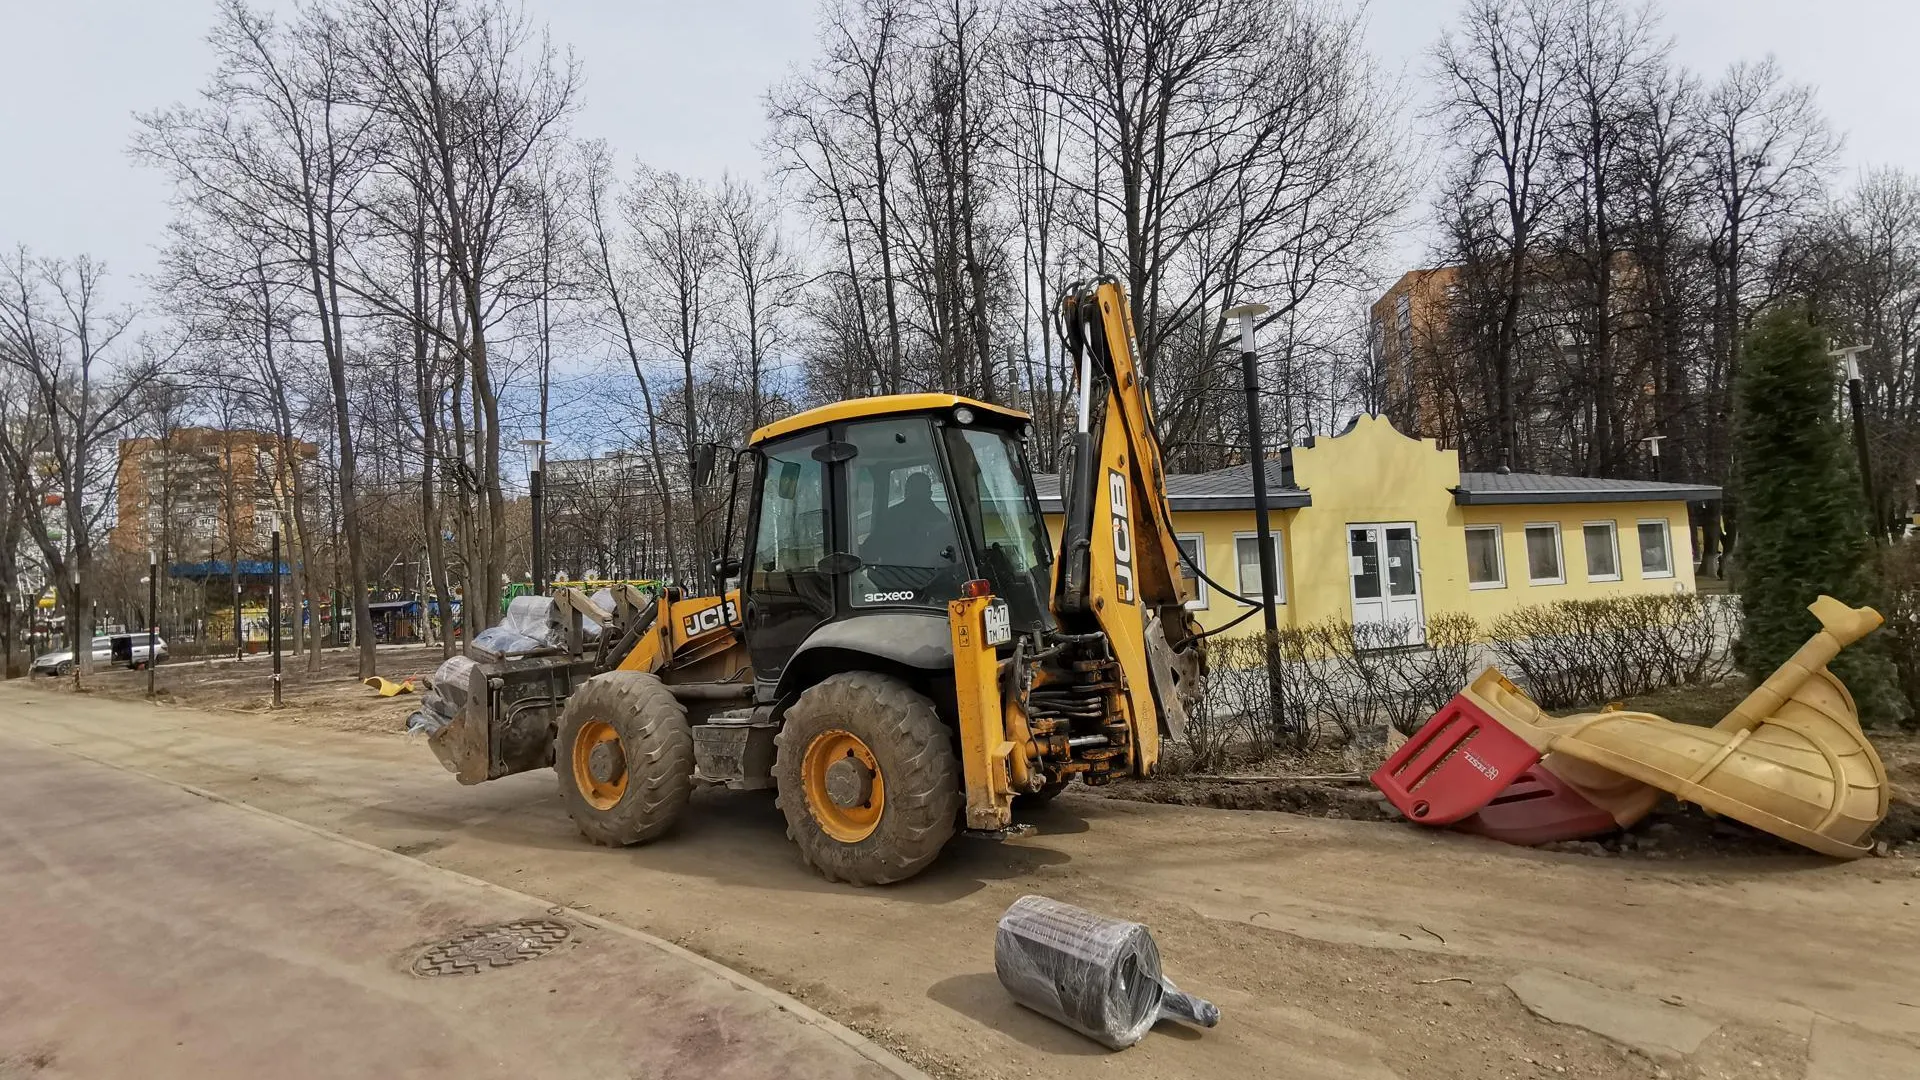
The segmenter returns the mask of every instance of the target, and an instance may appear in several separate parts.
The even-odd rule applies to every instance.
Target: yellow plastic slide
[[[1825,595],[1809,606],[1823,628],[1712,729],[1682,725],[1648,713],[1612,711],[1559,718],[1549,716],[1494,668],[1488,667],[1463,693],[1509,730],[1546,755],[1544,764],[1627,827],[1652,809],[1661,791],[1825,854],[1849,859],[1868,853],[1865,838],[1887,813],[1889,796],[1886,770],[1860,728],[1856,706],[1844,685],[1825,667],[1841,650],[1881,625],[1882,617],[1871,608],[1853,608]]]

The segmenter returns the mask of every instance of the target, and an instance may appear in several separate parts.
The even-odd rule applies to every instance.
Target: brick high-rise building
[[[1369,334],[1382,395],[1382,411],[1400,431],[1417,436],[1436,437],[1445,434],[1446,420],[1438,394],[1442,342],[1449,328],[1449,301],[1459,289],[1460,267],[1440,267],[1408,271],[1370,307]]]
[[[279,439],[268,432],[193,427],[174,429],[164,436],[120,440],[117,476],[117,519],[111,534],[111,545],[123,551],[165,550],[169,563],[200,563],[227,559],[236,554],[241,560],[262,558],[269,545],[273,510],[291,509],[290,480],[279,466]],[[309,461],[318,453],[313,443],[298,442],[296,454]]]

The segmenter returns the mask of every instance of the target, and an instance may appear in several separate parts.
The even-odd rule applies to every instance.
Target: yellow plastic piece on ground
[[[1652,714],[1616,711],[1556,718],[1547,715],[1495,669],[1489,667],[1464,692],[1480,707],[1548,757],[1546,765],[1626,826],[1645,814],[1662,791],[1825,854],[1851,859],[1869,852],[1862,841],[1887,813],[1889,796],[1885,768],[1860,729],[1856,707],[1845,686],[1825,667],[1841,650],[1880,625],[1883,618],[1871,608],[1852,608],[1824,595],[1810,606],[1822,629],[1712,729],[1678,724]]]
[[[397,683],[382,677],[375,676],[364,679],[364,685],[375,690],[380,697],[393,697],[403,693],[414,693],[414,680],[410,678],[402,682]]]

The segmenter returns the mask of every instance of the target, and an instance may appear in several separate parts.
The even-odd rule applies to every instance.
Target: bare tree
[[[399,152],[388,157],[385,167],[425,198],[453,300],[453,318],[426,327],[459,351],[472,392],[472,475],[483,506],[475,518],[477,539],[468,570],[467,616],[487,626],[499,617],[506,544],[505,498],[501,481],[501,376],[490,348],[490,332],[530,290],[521,285],[544,272],[537,202],[527,197],[532,175],[561,141],[580,86],[577,64],[557,52],[544,32],[536,33],[519,10],[499,0],[356,0],[349,15],[354,32],[353,71],[365,109],[379,118],[384,138]],[[368,287],[365,299],[389,315],[412,317],[411,278],[402,275],[398,288]]]
[[[780,228],[779,207],[763,191],[730,176],[724,180],[714,209],[722,262],[721,269],[728,293],[721,319],[732,351],[744,371],[750,406],[748,429],[756,429],[766,422],[768,363],[789,343],[791,311],[799,304],[802,277],[799,262]]]
[[[20,373],[36,419],[25,431],[5,431],[6,457],[46,471],[63,510],[64,536],[38,514],[27,514],[25,525],[41,552],[50,577],[61,584],[67,606],[68,631],[79,672],[91,672],[92,607],[89,598],[98,532],[111,506],[116,461],[100,449],[136,418],[132,407],[142,389],[172,357],[149,344],[130,345],[125,338],[133,312],[106,308],[102,293],[105,267],[84,256],[72,261],[36,260],[22,247],[0,264],[0,361]]]
[[[641,395],[642,411],[640,422],[646,433],[650,462],[660,502],[663,524],[674,521],[673,489],[668,479],[664,449],[660,436],[662,422],[646,367],[644,336],[646,332],[640,297],[643,290],[630,247],[617,219],[611,163],[605,146],[591,143],[584,148],[583,204],[588,247],[587,258],[596,318],[603,336],[632,374]],[[677,571],[671,538],[664,540],[668,568]]]
[[[680,365],[680,441],[692,516],[684,586],[699,580],[709,532],[702,463],[703,447],[708,441],[700,423],[700,387],[712,342],[719,289],[725,259],[713,196],[704,186],[677,174],[640,169],[624,205],[633,249],[637,306],[642,315],[645,340]]]
[[[1558,110],[1566,69],[1558,61],[1566,35],[1565,0],[1470,0],[1461,16],[1459,31],[1445,33],[1434,54],[1437,76],[1444,88],[1442,113],[1465,158],[1458,164],[1460,190],[1488,200],[1498,209],[1483,220],[1496,231],[1505,266],[1500,315],[1491,360],[1492,393],[1501,464],[1518,467],[1521,444],[1516,409],[1514,364],[1526,275],[1533,252],[1535,227],[1560,195],[1546,166],[1560,120]]]
[[[1709,256],[1716,272],[1713,364],[1705,385],[1715,404],[1715,423],[1710,429],[1708,450],[1718,475],[1725,475],[1732,457],[1725,418],[1731,415],[1734,385],[1739,374],[1741,341],[1755,306],[1765,298],[1765,282],[1756,282],[1748,272],[1761,252],[1787,234],[1789,227],[1818,207],[1825,194],[1825,176],[1841,145],[1821,113],[1812,87],[1787,82],[1776,61],[1771,56],[1758,63],[1736,62],[1704,96],[1698,121],[1703,154],[1700,164],[1714,214],[1710,230]]]
[[[1365,53],[1356,17],[1314,4],[1239,5],[1211,0],[1099,0],[1090,4],[1043,3],[1028,20],[1020,48],[1049,53],[1058,63],[1040,70],[1041,88],[1062,102],[1060,117],[1072,133],[1059,164],[1076,207],[1069,219],[1094,253],[1118,250],[1144,366],[1155,382],[1157,414],[1178,460],[1205,465],[1204,457],[1183,460],[1177,450],[1190,441],[1202,450],[1231,380],[1219,309],[1253,294],[1276,302],[1268,323],[1278,323],[1323,290],[1357,286],[1406,196],[1405,174],[1394,152],[1393,105]]]
[[[135,156],[163,168],[207,227],[263,242],[263,275],[300,287],[305,321],[319,342],[330,384],[346,560],[346,592],[354,613],[360,675],[372,675],[376,664],[360,515],[359,467],[349,371],[347,250],[356,233],[361,189],[375,164],[373,116],[355,100],[357,89],[348,81],[348,31],[328,9],[304,9],[292,27],[282,27],[241,0],[224,0],[210,38],[218,64],[199,107],[178,106],[139,117],[142,129],[134,144]]]

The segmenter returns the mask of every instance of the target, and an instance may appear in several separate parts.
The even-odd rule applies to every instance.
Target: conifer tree
[[[1885,587],[1879,558],[1868,533],[1867,513],[1853,456],[1837,415],[1837,377],[1821,333],[1798,306],[1781,306],[1763,316],[1748,338],[1735,416],[1736,485],[1742,525],[1733,573],[1746,616],[1735,654],[1743,670],[1756,679],[1765,677],[1819,629],[1807,606],[1823,592],[1852,605],[1872,604],[1884,610]],[[1898,690],[1896,672],[1878,633],[1844,651],[1832,668],[1852,692],[1864,721],[1899,722],[1912,711]]]

